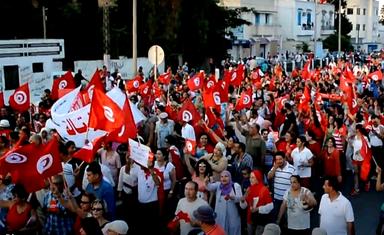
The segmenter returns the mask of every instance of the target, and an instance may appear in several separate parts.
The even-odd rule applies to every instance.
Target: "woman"
[[[92,194],[85,193],[82,194],[79,204],[80,202],[80,207],[77,206],[77,204],[73,203],[75,206],[75,208],[72,207],[72,211],[77,214],[74,225],[74,230],[76,235],[78,235],[82,234],[80,230],[81,230],[82,226],[82,220],[85,218],[92,218],[91,207],[91,205],[95,199],[95,196]],[[95,219],[96,223],[97,225],[97,219],[96,221]]]
[[[91,209],[92,215],[97,221],[100,229],[101,229],[109,222],[104,216],[106,212],[105,205],[103,201],[96,199],[91,205]]]
[[[296,138],[292,132],[287,132],[284,137],[284,138],[277,141],[276,146],[277,151],[281,151],[285,152],[287,158],[289,159],[292,151],[296,148]]]
[[[165,198],[171,198],[173,195],[173,191],[175,187],[176,183],[176,173],[174,165],[170,162],[168,160],[168,155],[169,155],[166,149],[160,149],[156,151],[156,160],[154,164],[154,167],[163,173],[163,177],[164,181],[163,183],[164,187]]]
[[[364,170],[363,165],[365,160],[363,154],[362,155],[363,149],[363,140],[368,149],[369,148],[370,148],[369,140],[366,136],[366,132],[362,125],[357,123],[356,128],[356,134],[354,138],[352,143],[353,149],[353,153],[352,157],[354,170],[354,188],[351,193],[352,196],[358,195],[360,190],[359,187],[359,177],[360,179],[360,176],[362,181],[366,181],[365,184],[365,190],[369,192],[370,185],[370,181],[365,178],[361,177],[365,175],[368,177],[368,172],[359,172],[363,170]]]
[[[337,177],[337,178],[340,184],[342,181],[342,175],[340,163],[340,153],[336,148],[336,142],[334,138],[330,137],[327,142],[327,146],[326,147],[323,151],[321,157],[322,162],[323,164],[324,174],[322,174],[326,177],[327,176],[332,176]]]
[[[98,153],[101,158],[101,163],[109,168],[111,172],[115,185],[117,184],[118,178],[118,174],[121,167],[121,164],[120,157],[117,152],[112,149],[112,143],[113,142],[109,141],[106,143],[104,143],[104,145],[102,149],[98,150]]]
[[[227,235],[236,235],[241,234],[241,222],[239,212],[236,203],[239,203],[242,196],[241,186],[237,183],[232,182],[231,175],[229,171],[225,170],[221,172],[220,178],[220,182],[208,183],[207,185],[207,189],[212,192],[215,192],[216,196],[215,211],[217,215],[216,222],[223,227]]]
[[[247,225],[248,235],[254,235],[256,230],[256,235],[262,234],[265,225],[269,223],[271,220],[269,215],[273,209],[273,202],[270,193],[269,189],[264,185],[263,180],[263,173],[259,170],[253,170],[250,175],[250,185],[241,201],[240,205],[243,209],[247,208]]]
[[[311,168],[313,164],[313,155],[311,151],[306,147],[305,148],[306,141],[306,137],[304,136],[299,136],[296,141],[296,143],[297,147],[292,151],[291,155],[291,159],[298,175],[301,177],[301,185],[302,185],[308,188],[310,187],[310,179],[312,175],[312,170]]]
[[[213,171],[213,180],[215,181],[219,181],[221,172],[225,170],[227,168],[228,164],[227,158],[224,157],[226,152],[225,153],[225,148],[224,144],[220,143],[217,143],[212,154],[205,155],[202,159],[203,159],[207,160],[211,167]]]
[[[118,193],[118,197],[122,200],[123,204],[124,214],[126,220],[132,228],[135,223],[133,222],[134,218],[134,212],[137,208],[137,183],[138,185],[137,173],[139,169],[138,165],[135,164],[128,154],[126,156],[126,165],[121,167],[119,177],[117,189]]]
[[[283,215],[287,211],[288,230],[288,234],[303,235],[307,235],[311,234],[310,227],[310,211],[317,203],[313,195],[310,190],[300,185],[300,176],[296,175],[292,175],[290,179],[291,185],[290,189],[287,190],[284,195],[284,199],[282,204],[280,210],[277,221],[278,225]]]
[[[37,215],[35,211],[27,200],[28,194],[24,188],[22,184],[16,184],[11,191],[13,198],[12,200],[0,200],[0,208],[7,208],[8,212],[6,216],[7,233],[27,234],[31,234],[37,225]]]
[[[209,144],[208,139],[208,135],[204,133],[200,135],[199,141],[196,148],[196,152],[195,157],[198,159],[208,154],[213,152],[213,148],[212,145]]]
[[[198,184],[198,190],[197,197],[204,199],[206,201],[208,201],[209,192],[208,191],[205,183],[208,177],[212,176],[212,170],[210,164],[204,159],[199,159],[193,168],[188,157],[185,161],[189,172],[191,174],[192,180]],[[191,156],[186,154],[186,157]]]

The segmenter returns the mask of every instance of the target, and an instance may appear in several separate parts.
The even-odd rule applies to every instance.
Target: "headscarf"
[[[227,176],[229,177],[229,181],[228,184],[225,185],[221,183],[220,185],[221,195],[225,196],[230,194],[232,190],[233,186],[232,178],[230,172],[226,170],[224,170],[221,174],[221,176]]]

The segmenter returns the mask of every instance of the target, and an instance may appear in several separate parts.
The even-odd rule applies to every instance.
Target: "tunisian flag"
[[[104,91],[104,86],[101,81],[100,71],[96,70],[92,77],[90,81],[87,85],[84,90],[81,91],[82,100],[83,102],[83,106],[87,105],[87,104],[91,103],[93,94],[93,92],[95,89],[99,89],[100,91]]]
[[[184,152],[188,154],[194,155],[196,151],[196,141],[190,139],[186,139],[185,141],[185,145]]]
[[[243,91],[240,98],[237,103],[235,109],[238,111],[240,111],[244,109],[245,108],[251,108],[252,106],[252,89],[248,89],[247,91]]]
[[[360,178],[364,181],[365,181],[369,178],[368,177],[370,170],[371,164],[370,164],[372,157],[372,153],[369,145],[367,139],[363,136],[361,136],[362,146],[360,150],[361,155],[363,158],[364,159],[362,163],[360,174]]]
[[[74,153],[73,157],[81,160],[85,162],[90,163],[94,160],[94,156],[95,156],[97,151],[101,146],[101,145],[105,138],[105,136],[100,136],[102,137],[98,137],[91,142],[89,142],[76,152]]]
[[[62,76],[54,80],[53,83],[51,91],[52,91],[51,96],[52,94],[52,99],[56,100],[65,94],[66,90],[67,92],[75,88],[75,84],[73,76],[71,71],[68,71]]]
[[[45,187],[44,179],[62,172],[61,160],[59,154],[59,148],[57,139],[53,138],[49,143],[37,146],[34,144],[29,144],[12,150],[0,159],[0,164],[2,173],[11,173],[13,183],[22,183],[28,192],[34,192]]]
[[[378,70],[374,72],[369,74],[368,77],[369,77],[373,80],[376,81],[380,80],[381,81],[383,77],[383,75],[381,71],[379,70]]]
[[[192,102],[188,99],[185,101],[184,101],[183,105],[181,108],[178,113],[178,120],[181,121],[189,122],[191,121],[193,126],[197,125],[199,121],[200,119],[201,121],[201,116],[200,114]]]
[[[163,84],[168,85],[170,83],[171,77],[172,76],[171,72],[167,72],[162,74],[158,77],[158,81]]]
[[[135,139],[137,135],[137,129],[134,120],[133,116],[129,103],[129,102],[126,98],[126,100],[123,107],[124,118],[124,122],[120,129],[117,129],[111,132],[107,137],[108,140],[117,142],[122,143],[126,143],[129,138]]]
[[[12,109],[17,111],[19,112],[23,112],[28,110],[30,106],[30,94],[29,87],[28,83],[25,83],[25,84],[14,90],[16,91],[11,95],[9,99],[9,103]]]
[[[135,78],[126,82],[126,87],[125,87],[127,91],[131,92],[135,92],[139,90],[139,88],[142,83],[142,77],[140,76],[136,76]]]
[[[96,88],[93,92],[93,96],[90,110],[89,123],[88,127],[96,129],[103,130],[110,132],[116,129],[121,128],[124,122],[124,113],[114,101],[101,91]]]
[[[203,72],[199,72],[199,73],[195,75],[187,81],[188,88],[192,91],[194,91],[202,88],[204,84],[204,78],[205,76]]]

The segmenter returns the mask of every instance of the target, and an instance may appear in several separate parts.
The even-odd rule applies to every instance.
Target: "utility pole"
[[[338,56],[340,59],[341,55],[341,8],[342,6],[341,1],[343,0],[338,0],[339,2],[339,10],[338,15],[339,13],[338,24]]]
[[[133,10],[132,29],[132,66],[133,76],[136,76],[137,68],[137,0],[133,0]]]
[[[46,6],[42,6],[42,10],[43,26],[43,38],[46,39],[46,19],[47,21],[46,12],[47,8],[44,7]]]
[[[317,49],[317,28],[318,30],[317,23],[317,1],[319,0],[315,0],[315,12],[314,27],[314,60],[316,59]]]
[[[104,7],[103,5],[103,39],[104,51],[104,55],[109,55],[110,41],[110,31],[109,14],[109,6],[105,5]]]

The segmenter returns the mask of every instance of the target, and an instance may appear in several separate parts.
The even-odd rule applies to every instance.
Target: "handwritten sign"
[[[131,139],[129,139],[129,145],[130,155],[131,159],[135,161],[138,164],[144,167],[148,166],[147,165],[148,159],[150,152],[150,148],[147,146],[143,144],[141,144]]]

